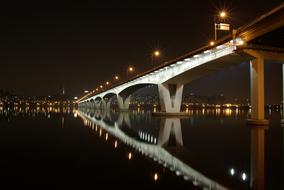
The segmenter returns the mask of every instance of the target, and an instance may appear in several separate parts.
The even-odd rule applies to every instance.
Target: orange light
[[[133,67],[129,67],[128,70],[128,71],[133,72],[134,70],[134,68]]]
[[[154,54],[156,57],[160,56],[160,52],[159,51],[155,51]]]
[[[119,76],[117,75],[113,78],[115,78],[115,80],[119,80]]]
[[[214,46],[215,44],[214,40],[213,42],[212,40],[210,43],[211,46]]]
[[[226,16],[226,12],[225,11],[221,11],[219,15],[221,18],[225,18]]]

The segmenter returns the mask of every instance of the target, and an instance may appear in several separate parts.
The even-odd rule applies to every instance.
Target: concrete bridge
[[[216,42],[215,46],[207,45],[174,60],[167,62],[162,65],[135,77],[118,85],[99,93],[91,93],[78,100],[79,107],[92,107],[106,109],[110,108],[112,98],[116,97],[120,110],[128,110],[131,96],[136,90],[151,85],[157,85],[158,87],[161,110],[162,114],[180,114],[183,90],[184,85],[204,76],[243,62],[250,64],[250,71],[251,107],[252,111],[250,124],[265,125],[269,122],[265,120],[264,111],[264,64],[268,62],[279,63],[284,64],[284,42],[283,38],[284,28],[284,3],[255,20],[237,29],[233,30],[231,34]]]

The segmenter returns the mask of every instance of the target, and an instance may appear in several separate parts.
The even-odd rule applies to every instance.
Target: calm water
[[[189,117],[183,118],[170,118],[152,117],[150,111],[144,110],[138,110],[130,112],[105,112],[94,110],[66,110],[42,109],[10,110],[1,108],[0,113],[0,175],[1,185],[7,185],[11,188],[15,186],[41,188],[64,188],[71,187],[79,189],[113,188],[136,189],[249,189],[260,189],[264,186],[268,189],[284,189],[284,127],[281,127],[281,113],[276,111],[268,112],[267,117],[270,121],[270,126],[266,128],[260,127],[250,127],[246,125],[247,112],[235,110],[189,110]]]

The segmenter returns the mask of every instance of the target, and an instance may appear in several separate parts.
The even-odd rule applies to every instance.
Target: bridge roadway
[[[284,16],[284,3],[244,26],[232,31],[232,34],[218,41],[215,46],[206,46],[189,53],[183,56],[144,73],[123,83],[101,92],[97,93],[91,93],[79,99],[78,102],[79,107],[90,107],[104,109],[110,109],[111,102],[113,97],[117,98],[118,105],[120,110],[128,110],[132,93],[141,88],[151,85],[157,85],[158,87],[162,115],[171,115],[180,114],[183,90],[184,85],[192,81],[214,72],[225,69],[233,65],[239,64],[247,61],[250,65],[250,71],[251,107],[252,111],[251,118],[247,123],[258,125],[267,125],[268,123],[264,115],[264,63],[269,62],[284,63],[284,44],[283,40]],[[263,41],[268,42],[272,41],[277,43],[261,43]],[[283,75],[284,73],[284,65],[283,67]]]

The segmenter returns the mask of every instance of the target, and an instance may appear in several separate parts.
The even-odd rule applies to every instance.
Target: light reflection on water
[[[118,113],[117,120],[113,122],[115,125],[110,125],[104,122],[104,117],[98,117],[100,110],[86,110],[78,111],[78,115],[83,119],[85,124],[89,126],[93,123],[107,131],[111,134],[130,146],[138,150],[141,154],[151,158],[156,162],[168,168],[178,176],[182,175],[185,180],[191,180],[194,185],[203,187],[204,188],[220,189],[233,188],[237,186],[247,189],[264,189],[265,184],[264,181],[264,145],[265,143],[264,136],[266,128],[259,126],[252,127],[249,133],[251,134],[249,147],[251,147],[250,152],[250,168],[231,168],[228,166],[222,177],[223,180],[225,175],[228,180],[225,184],[229,186],[220,185],[225,181],[216,181],[213,180],[199,172],[197,167],[196,170],[185,164],[187,161],[175,156],[176,151],[184,149],[183,137],[181,125],[181,118],[159,118],[160,125],[158,133],[152,130],[145,130],[142,126],[137,128],[137,122],[145,121],[149,117],[149,113],[140,114],[141,110],[139,110],[129,114],[128,112]],[[249,112],[244,110],[234,109],[216,109],[212,110],[202,109],[200,110],[187,110],[189,114],[189,119],[182,118],[182,120],[186,120],[194,124],[194,117],[204,116],[208,117],[213,116],[224,116],[220,120],[220,124],[224,124],[224,119],[229,118],[237,119],[239,116],[244,122],[248,116]],[[128,130],[124,130],[125,126],[132,128],[132,132],[136,131],[138,135],[128,134]],[[175,152],[170,151],[167,147],[173,147],[171,141],[174,141]],[[166,157],[161,157],[162,153],[160,151],[162,150],[168,153]],[[112,114],[101,113],[110,117]],[[167,160],[175,160],[175,163],[169,162]],[[152,150],[153,146],[160,150]],[[130,152],[128,156],[131,160],[132,156]],[[126,136],[120,136],[122,132]],[[159,154],[155,154],[154,152],[159,152]],[[144,116],[144,120],[140,118]],[[119,131],[111,131],[114,129]],[[231,180],[233,182],[226,183]],[[93,117],[95,114],[97,117]]]
[[[56,113],[61,113],[72,114],[74,118],[82,119],[85,126],[87,126],[106,142],[110,141],[113,148],[117,148],[121,141],[132,148],[126,154],[126,159],[131,160],[135,159],[138,153],[152,159],[156,163],[173,172],[177,176],[181,176],[185,181],[189,180],[193,185],[204,188],[211,189],[222,189],[238,187],[242,189],[264,189],[264,186],[269,187],[278,187],[268,180],[265,170],[265,161],[264,156],[266,151],[273,151],[270,149],[266,150],[266,137],[271,130],[281,131],[282,145],[282,154],[282,162],[277,165],[284,165],[284,147],[284,128],[279,129],[280,113],[277,113],[277,118],[272,118],[273,125],[270,128],[256,127],[250,128],[245,125],[245,121],[249,116],[249,112],[245,110],[233,109],[200,109],[196,110],[188,109],[189,116],[186,118],[155,118],[151,116],[151,112],[141,109],[131,112],[106,112],[99,110],[83,110],[79,111],[68,108],[34,108],[36,109],[26,108],[4,109],[0,107],[0,116],[7,116],[10,120],[20,115],[35,117],[43,116],[49,119]],[[194,166],[196,159],[201,163],[212,168],[206,169]],[[155,172],[150,174],[155,182],[162,177],[162,174]],[[207,162],[210,158],[220,160],[211,165]],[[61,126],[67,125],[63,116],[61,118]],[[241,151],[245,152],[248,150],[249,157]],[[283,187],[283,182],[279,182],[280,186]],[[272,112],[267,112],[270,117]],[[214,142],[220,140],[219,144]],[[241,142],[246,140],[246,144]],[[239,147],[234,146],[239,143]],[[228,155],[229,151],[233,155]],[[222,167],[217,167],[218,163]]]

